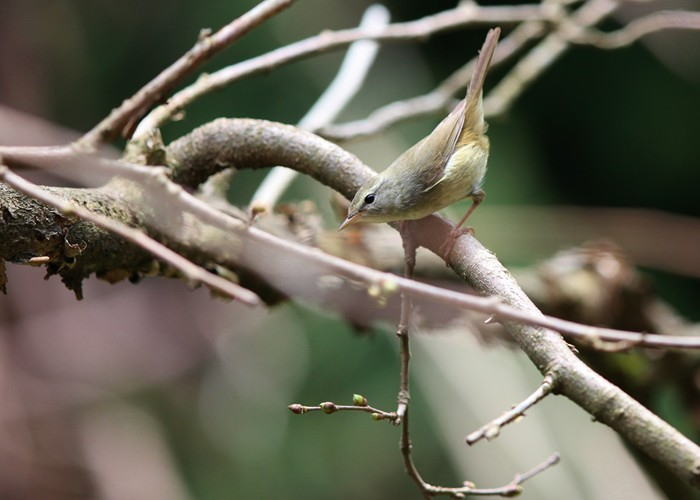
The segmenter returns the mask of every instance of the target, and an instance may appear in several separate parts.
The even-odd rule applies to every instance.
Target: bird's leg
[[[409,382],[409,366],[410,358],[409,327],[412,311],[412,301],[405,291],[401,291],[401,310],[397,333],[400,343],[400,386],[397,398],[397,409],[394,424],[398,425],[402,423],[406,430],[408,406],[410,401]],[[415,266],[417,245],[412,230],[411,221],[401,221],[399,228],[402,240],[404,252],[404,278],[412,279]],[[402,446],[411,447],[406,434],[402,434]]]
[[[407,278],[412,278],[415,266],[416,252],[417,246],[415,238],[412,231],[411,221],[404,220],[399,222],[399,232],[401,236],[405,257],[405,273]]]
[[[469,227],[462,229],[461,227],[473,212],[481,203],[485,197],[485,191],[478,189],[471,194],[472,204],[459,222],[450,232],[447,239],[443,244],[441,248],[441,253],[445,262],[449,264],[449,257],[456,241],[462,234],[473,234],[474,232],[473,228]]]

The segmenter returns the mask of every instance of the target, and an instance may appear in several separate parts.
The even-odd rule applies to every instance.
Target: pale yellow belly
[[[410,210],[410,219],[421,218],[446,207],[470,195],[479,188],[486,174],[488,151],[472,143],[472,144],[461,147],[452,155],[446,167],[443,179],[421,197],[421,201]]]

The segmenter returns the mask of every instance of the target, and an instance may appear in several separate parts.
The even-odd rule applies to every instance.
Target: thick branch
[[[202,168],[211,170],[213,165],[256,166],[280,164],[302,171],[351,198],[357,188],[375,174],[346,151],[315,136],[290,127],[251,120],[218,120],[171,144],[168,149],[172,159],[176,160],[176,177],[196,184],[206,178],[194,172]],[[503,321],[505,328],[543,374],[553,373],[559,393],[566,395],[600,421],[610,426],[631,442],[691,484],[700,485],[700,449],[693,443],[621,390],[610,383],[579,360],[560,336],[554,331],[512,321]],[[449,259],[450,266],[477,290],[487,296],[499,297],[503,304],[514,307],[528,316],[544,318],[538,310],[495,256],[470,235],[464,235],[456,242]],[[441,246],[454,226],[437,215],[414,222],[413,231],[420,245],[439,255]],[[407,283],[397,276],[396,281],[402,286]],[[445,299],[452,293],[444,290]]]
[[[90,210],[43,189],[12,172],[5,165],[0,165],[0,179],[25,195],[30,196],[57,210],[66,217],[75,216],[84,221],[90,222],[96,226],[117,235],[147,251],[157,258],[169,264],[178,270],[189,280],[195,283],[202,282],[230,297],[240,300],[249,305],[257,305],[262,303],[256,294],[243,288],[238,285],[211,273],[191,262],[181,255],[155,240],[139,229],[131,227],[118,220]],[[75,252],[80,252],[81,244],[77,243]]]
[[[250,238],[242,253],[233,257],[255,268],[262,278],[278,285],[285,285],[285,277],[293,273],[313,272],[308,265],[313,262],[318,274],[307,280],[313,283],[330,271],[367,283],[380,283],[388,288],[409,290],[414,294],[490,313],[495,311],[504,321],[504,326],[542,373],[552,373],[559,391],[577,403],[598,420],[610,426],[653,458],[692,484],[697,485],[700,474],[700,451],[697,446],[619,389],[594,372],[577,358],[558,334],[553,331],[527,325],[522,322],[533,322],[543,325],[568,328],[570,323],[542,316],[496,257],[471,236],[458,238],[449,259],[454,270],[484,295],[500,297],[498,301],[444,290],[358,266],[307,247],[286,242],[254,227],[247,232]],[[189,186],[196,185],[218,170],[232,166],[253,167],[281,164],[308,174],[349,197],[374,173],[355,157],[327,141],[289,126],[254,120],[217,120],[177,141],[167,148],[175,179]],[[413,232],[421,245],[437,253],[453,226],[437,215],[413,223]],[[239,232],[243,223],[219,213],[209,214],[207,222],[220,221],[222,226]],[[282,251],[286,256],[284,264],[276,262]]]

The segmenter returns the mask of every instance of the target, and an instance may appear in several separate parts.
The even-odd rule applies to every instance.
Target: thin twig
[[[164,261],[180,271],[189,281],[197,283],[201,282],[230,297],[252,306],[262,304],[260,298],[253,292],[203,269],[150,237],[141,231],[72,203],[50,193],[9,170],[8,166],[0,165],[0,179],[18,191],[28,196],[36,199],[54,208],[66,216],[75,216],[83,220],[91,222],[97,226],[116,234],[146,250],[158,259]]]
[[[298,403],[291,404],[287,407],[292,413],[299,414],[304,414],[310,412],[321,412],[329,414],[346,411],[353,412],[361,412],[370,413],[374,420],[386,420],[390,422],[395,422],[397,417],[396,412],[387,412],[376,408],[368,404],[360,405],[339,405],[332,402],[325,402],[315,406],[310,406],[302,405]]]
[[[551,372],[545,376],[543,381],[535,391],[527,398],[497,418],[486,424],[470,434],[464,439],[469,446],[474,444],[483,438],[490,440],[498,436],[502,427],[514,421],[525,414],[524,412],[536,404],[553,391],[555,380],[555,373]]]
[[[700,12],[694,11],[670,10],[666,11],[658,11],[631,21],[621,29],[607,33],[589,30],[569,40],[574,43],[587,44],[604,49],[615,49],[630,45],[639,39],[649,34],[669,29],[687,29],[696,30],[700,29]]]
[[[386,288],[409,291],[414,297],[450,304],[508,320],[550,329],[580,340],[592,342],[596,339],[612,342],[631,342],[630,346],[659,348],[690,349],[700,349],[700,337],[677,336],[650,334],[586,325],[545,315],[536,315],[503,303],[498,297],[485,297],[463,293],[403,278],[390,273],[385,273],[335,257],[319,250],[276,237],[255,227],[250,227],[249,234],[254,240],[291,255],[303,256],[313,262],[327,266],[340,274],[365,283],[381,283]]]
[[[427,485],[420,474],[412,458],[412,445],[410,435],[408,407],[410,399],[410,364],[411,354],[410,349],[409,328],[412,312],[412,299],[406,291],[401,291],[401,302],[400,317],[397,332],[400,348],[400,385],[397,400],[397,418],[396,423],[401,425],[400,449],[406,472],[419,488],[426,498],[431,498],[427,491]],[[406,279],[412,279],[415,267],[416,255],[416,247],[415,240],[411,232],[411,222],[402,222],[400,230],[404,253],[404,275]]]
[[[300,128],[314,132],[333,121],[360,89],[378,52],[379,42],[372,40],[361,40],[353,43],[349,48],[336,76],[316,102],[298,124]],[[285,167],[277,166],[271,170],[252,196],[250,206],[253,213],[271,211],[279,199],[298,174],[296,171]],[[389,11],[382,5],[376,4],[370,6],[364,14],[358,29],[370,32],[378,32],[386,26],[390,19]]]
[[[398,396],[398,404],[395,423],[401,425],[400,450],[406,472],[418,487],[424,498],[429,499],[436,495],[449,495],[460,499],[466,495],[493,495],[510,496],[520,493],[522,483],[550,467],[559,461],[559,454],[554,454],[547,461],[524,474],[516,474],[512,482],[503,487],[490,489],[477,489],[471,482],[465,482],[463,487],[448,487],[433,485],[425,481],[417,468],[413,459],[409,422],[409,412],[410,390],[409,380],[410,374],[410,348],[409,325],[411,320],[412,306],[412,299],[406,291],[401,292],[401,311],[397,333],[400,343],[400,388]],[[412,233],[412,222],[402,222],[399,230],[402,238],[405,262],[404,275],[406,279],[412,279],[415,267],[416,251],[416,243]]]
[[[230,84],[242,78],[273,69],[283,64],[338,48],[360,40],[377,40],[392,41],[422,39],[443,31],[454,29],[475,23],[492,24],[505,24],[531,20],[542,20],[546,17],[540,5],[496,6],[480,6],[470,3],[413,21],[391,24],[379,33],[364,29],[356,28],[334,31],[325,31],[319,34],[274,50],[262,55],[221,69],[208,75],[202,75],[196,82],[176,93],[164,104],[154,109],[142,122],[144,130],[151,130],[159,127],[190,104],[200,97]]]
[[[453,73],[429,93],[403,100],[399,100],[380,107],[370,113],[366,118],[339,124],[330,125],[321,129],[320,135],[334,141],[345,141],[376,134],[401,121],[445,110],[458,101],[454,97],[455,93],[463,89],[469,80],[476,58],[474,58]],[[544,30],[544,24],[537,21],[529,21],[521,24],[500,42],[493,56],[491,66],[497,65],[508,60],[530,41],[542,34]]]
[[[212,34],[201,32],[198,41],[191,49],[153,79],[130,98],[125,101],[79,140],[81,146],[89,149],[121,132],[129,123],[133,123],[154,104],[161,100],[174,85],[215,54],[240,38],[262,22],[290,5],[295,0],[265,0],[249,11]]]
[[[613,0],[591,0],[584,4],[569,18],[564,17],[560,19],[558,28],[546,37],[514,66],[513,68],[492,90],[484,101],[484,111],[487,116],[499,115],[508,110],[516,98],[539,76],[559,58],[570,46],[568,39],[582,31],[587,27],[595,25],[615,10],[619,4]],[[576,28],[576,33],[572,34],[572,27]]]
[[[543,462],[527,472],[520,474],[516,474],[512,481],[508,484],[502,487],[481,489],[482,488],[476,488],[471,484],[458,488],[441,487],[432,485],[428,485],[428,493],[431,495],[451,495],[456,498],[463,498],[467,495],[513,497],[519,495],[522,491],[522,484],[560,462],[560,454],[555,452],[551,455]]]
[[[572,34],[568,36],[571,40],[578,40],[585,27],[594,25],[614,10],[617,4],[611,0],[593,0],[582,7],[568,19],[560,13],[553,13],[553,18],[559,18],[559,28],[547,37],[515,66],[491,92],[484,100],[485,116],[496,116],[504,113],[529,84],[557,59],[568,47],[565,34],[572,31],[572,26],[576,27],[576,35]],[[454,73],[430,93],[415,97],[390,103],[375,110],[365,119],[329,126],[321,130],[321,135],[335,141],[344,141],[374,135],[401,121],[438,112],[450,107],[457,101],[452,96],[464,86],[473,68],[473,60]],[[541,35],[544,29],[543,22],[531,21],[522,24],[500,43],[494,55],[492,64],[496,65],[510,58],[531,40]]]
[[[560,458],[558,453],[554,453],[546,460],[532,469],[522,474],[516,474],[511,482],[504,486],[495,488],[477,488],[471,481],[465,481],[462,487],[450,487],[435,485],[425,482],[416,468],[411,457],[411,448],[407,425],[408,413],[405,414],[402,426],[401,443],[402,455],[406,460],[405,464],[410,476],[418,486],[423,497],[427,499],[440,495],[447,495],[456,498],[463,498],[468,495],[481,496],[502,496],[506,497],[515,496],[521,492],[523,483],[558,463]],[[386,412],[370,406],[364,398],[360,396],[363,401],[358,401],[353,405],[338,405],[332,402],[323,402],[316,406],[307,406],[296,403],[287,406],[292,413],[299,415],[312,412],[322,412],[328,414],[340,412],[359,412],[370,413],[374,420],[384,420],[395,423],[397,418],[396,412]]]
[[[410,398],[409,383],[409,367],[411,355],[410,353],[409,330],[412,312],[412,301],[410,296],[402,290],[401,297],[400,317],[397,330],[397,334],[400,344],[400,387],[397,399],[398,404],[397,409],[398,421],[395,423],[400,423],[407,410]],[[411,223],[402,223],[400,232],[402,239],[404,254],[404,278],[411,280],[415,269],[416,257],[416,246],[415,241],[411,233]]]
[[[400,442],[400,450],[406,473],[416,484],[424,498],[428,500],[437,495],[447,495],[457,498],[463,498],[467,495],[497,496],[513,496],[519,494],[522,489],[521,484],[560,461],[558,453],[553,454],[543,463],[523,474],[516,474],[513,480],[503,487],[483,489],[476,488],[471,482],[466,482],[460,487],[448,487],[430,484],[423,479],[413,460],[409,422],[410,378],[410,352],[409,325],[411,320],[412,306],[410,295],[404,290],[401,294],[401,310],[397,333],[400,344],[400,387],[397,399],[397,411],[392,413],[384,412],[368,405],[364,397],[356,396],[358,404],[352,406],[338,405],[332,402],[324,402],[317,406],[306,406],[299,404],[289,405],[289,410],[296,414],[302,414],[313,411],[319,411],[329,414],[341,411],[359,411],[371,413],[376,420],[386,419],[401,427]],[[411,233],[411,222],[403,222],[400,229],[404,250],[405,267],[404,276],[408,281],[412,278],[415,267],[416,249],[415,240]]]

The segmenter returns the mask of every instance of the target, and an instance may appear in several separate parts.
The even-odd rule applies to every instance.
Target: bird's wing
[[[417,145],[415,155],[415,164],[423,170],[421,177],[424,181],[424,191],[428,191],[444,179],[447,164],[454,151],[463,128],[465,119],[465,100],[462,100],[449,115],[440,122],[431,134]]]
[[[453,153],[463,131],[468,135],[476,134],[480,135],[485,133],[485,125],[483,117],[482,98],[483,83],[500,35],[500,27],[489,30],[476,62],[465,98],[457,106],[420,145],[427,150],[423,155],[425,159],[426,178],[427,182],[424,191],[430,190],[442,181],[446,175],[446,167]],[[440,153],[430,161],[429,154],[430,149]]]

